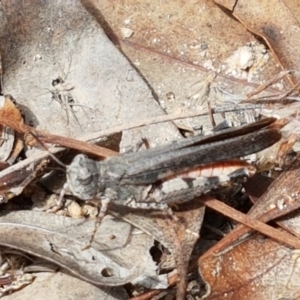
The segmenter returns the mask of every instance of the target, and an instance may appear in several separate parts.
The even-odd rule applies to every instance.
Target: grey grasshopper
[[[275,118],[267,118],[257,122],[239,127],[227,129],[209,135],[192,137],[174,142],[170,144],[138,152],[121,154],[101,161],[95,161],[82,154],[77,155],[67,169],[67,181],[64,189],[70,190],[72,194],[84,201],[95,199],[101,201],[101,209],[99,219],[105,215],[109,201],[112,201],[118,205],[129,206],[133,208],[169,210],[169,205],[176,204],[191,200],[200,195],[208,192],[219,185],[240,176],[245,177],[255,174],[255,168],[243,161],[234,161],[224,165],[225,161],[258,152],[272,145],[281,139],[280,130],[271,125],[275,122]],[[220,175],[215,169],[221,170]],[[60,194],[62,199],[64,191]]]

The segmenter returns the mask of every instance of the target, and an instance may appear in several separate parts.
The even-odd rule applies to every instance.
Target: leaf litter
[[[68,7],[57,3],[51,5],[47,2],[37,7],[42,11],[48,11],[52,26],[33,22],[36,13],[29,9],[29,4],[21,4],[24,11],[23,33],[30,34],[40,27],[43,33],[40,37],[40,48],[28,47],[17,33],[18,23],[13,22],[14,10],[21,8],[5,3],[2,12],[6,24],[2,28],[2,46],[6,42],[4,49],[4,93],[12,93],[15,98],[30,109],[37,118],[34,130],[19,119],[15,122],[5,116],[6,110],[2,110],[1,123],[20,132],[28,145],[28,135],[37,146],[41,142],[69,147],[106,157],[117,153],[94,147],[88,147],[82,142],[82,149],[77,139],[92,137],[98,139],[105,131],[113,133],[134,127],[131,131],[125,131],[120,148],[125,149],[137,143],[135,136],[146,136],[152,147],[179,137],[173,124],[156,123],[162,120],[174,120],[174,116],[181,117],[189,115],[189,110],[174,110],[173,115],[165,117],[156,102],[146,101],[140,104],[140,99],[153,99],[146,85],[133,87],[132,82],[141,82],[139,77],[120,53],[116,51],[116,57],[106,56],[107,53],[115,51],[98,26],[80,3],[75,3]],[[182,224],[159,217],[153,213],[145,213],[139,214],[133,211],[113,209],[111,213],[124,221],[107,217],[99,229],[98,236],[89,250],[82,251],[81,239],[88,239],[87,231],[91,233],[94,221],[83,221],[74,217],[81,217],[93,213],[70,204],[69,214],[74,218],[66,218],[67,211],[60,211],[61,216],[42,212],[32,211],[28,205],[29,211],[11,211],[11,202],[6,203],[8,212],[1,218],[4,225],[1,244],[50,260],[67,269],[84,280],[103,285],[122,285],[129,282],[134,286],[126,286],[126,290],[138,298],[149,289],[162,289],[168,287],[167,276],[170,285],[179,279],[178,291],[185,292],[186,286],[185,279],[189,262],[194,266],[201,252],[194,251],[191,261],[189,257],[197,241],[204,214],[204,206],[198,202],[189,202],[182,211],[174,209],[176,215],[182,220]],[[37,187],[36,181],[45,171],[41,165],[47,165],[52,168],[47,159],[48,153],[42,152],[32,154],[26,150],[28,158],[1,172],[0,177],[5,189],[3,202],[19,195],[30,198]],[[74,46],[76,65],[70,67],[70,85],[64,91],[63,103],[65,107],[60,107],[48,102],[48,96],[37,101],[34,95],[34,87],[47,85],[60,76],[54,61],[64,61],[69,54],[70,45]],[[84,45],[91,45],[90,39],[83,35],[78,38],[78,31],[88,21],[89,31],[96,32],[103,38],[103,45],[98,41],[100,49],[108,48],[103,56],[111,65],[124,66],[122,72],[111,75],[112,71],[97,60],[93,51],[88,52]],[[219,75],[207,84],[204,94],[201,88],[194,94],[195,107],[205,104],[201,111],[208,115],[206,105],[212,101],[210,93],[219,87],[213,84],[219,79]],[[204,280],[212,293],[208,297],[225,294],[234,297],[245,295],[242,291],[236,292],[239,287],[233,284],[219,289],[216,284],[207,283],[211,280],[200,269]],[[297,192],[278,200],[275,207],[279,212],[271,217],[283,215],[295,209],[294,202]],[[70,117],[73,109],[71,98],[88,107],[93,103],[93,115],[89,112],[78,111],[78,122]],[[277,91],[276,97],[273,89],[269,89],[268,94],[276,100],[297,97],[294,87],[290,87],[285,91]],[[281,287],[294,286],[292,282],[297,276],[297,260],[296,251],[286,256],[280,256],[281,262],[294,257],[294,261],[289,268],[295,268],[288,282]],[[199,279],[189,280],[189,296],[196,297],[205,291],[196,287],[203,284]],[[246,250],[235,247],[230,251],[236,251],[237,258],[243,251],[251,251],[251,246],[261,242],[261,237],[249,240],[249,245],[243,242]],[[138,40],[132,40],[141,30],[134,29],[134,34],[126,37],[132,42],[121,41],[123,48],[136,47]],[[27,229],[29,235],[37,238],[36,243],[19,237],[12,232],[18,232]],[[7,177],[14,171],[20,176],[19,182],[15,180],[13,188],[5,183],[13,181]],[[264,238],[266,245],[275,250],[278,244],[280,251],[286,247]],[[146,76],[159,95],[159,102],[163,105],[160,88],[153,83],[151,76]],[[3,32],[3,28],[10,28],[15,34],[15,40],[11,40]],[[79,21],[71,23],[68,13],[80,12]],[[281,266],[276,260],[273,264],[278,267],[270,278],[279,278]],[[199,126],[199,119],[197,124],[190,121],[183,126],[193,132],[195,127]],[[281,104],[281,109],[286,114],[282,117],[290,115],[294,108],[285,109]],[[175,92],[176,97],[169,97],[170,103],[182,98],[179,93]],[[127,299],[123,289],[118,289],[119,298]],[[89,12],[93,6],[96,12],[97,7],[82,1]],[[19,53],[9,50],[13,49],[13,43],[20,45]],[[149,253],[150,248],[157,257],[156,265]],[[62,16],[56,24],[52,22],[57,15],[56,10]],[[116,79],[116,88],[106,89]],[[62,139],[57,135],[76,138],[76,140]],[[253,91],[253,85],[246,86],[247,93]],[[213,107],[210,112],[211,117],[219,109]],[[208,272],[221,263],[205,264],[212,267]],[[206,100],[199,105],[199,101],[204,95],[208,96]],[[149,126],[141,132],[143,124],[157,124]],[[214,274],[222,279],[224,276],[217,270]],[[105,104],[99,105],[99,97],[105,99]],[[266,108],[260,105],[259,112],[265,113]],[[115,232],[113,228],[127,230],[127,232]],[[226,254],[232,252],[228,251],[220,256],[224,262]],[[168,272],[177,267],[177,275]],[[26,179],[31,172],[32,184]],[[184,295],[177,292],[177,298],[181,299]],[[170,62],[170,56],[164,62],[167,66]],[[103,73],[99,73],[97,66],[102,67]],[[258,91],[265,91],[265,87],[258,87]],[[202,267],[202,258],[200,257],[198,266]],[[230,90],[229,86],[224,84],[226,92]],[[71,114],[61,114],[61,109]],[[49,148],[51,152],[62,150]],[[112,291],[107,291],[114,300]],[[288,168],[285,176],[290,177]],[[271,209],[274,214],[274,205],[270,205]],[[271,80],[273,87],[277,80]],[[125,98],[131,105],[125,105]],[[254,271],[262,271],[258,266]],[[17,82],[14,77],[23,79]],[[51,119],[58,116],[57,122]],[[242,99],[251,101],[252,97]],[[239,107],[240,98],[235,105]],[[200,86],[205,80],[199,80]],[[240,94],[231,90],[231,94]],[[126,125],[130,119],[132,125]],[[133,258],[139,257],[139,263]],[[181,102],[188,104],[188,99]],[[268,212],[268,207],[261,211]],[[238,258],[237,264],[243,262]],[[55,60],[51,53],[55,52]],[[83,281],[83,289],[87,288]],[[193,281],[196,288],[191,287]],[[158,290],[150,295],[158,294]],[[247,294],[250,298],[255,294]],[[153,50],[151,54],[158,55]],[[82,57],[88,57],[85,62]],[[191,81],[186,86],[192,86]],[[260,95],[256,100],[262,100]],[[138,107],[144,107],[141,112]],[[227,265],[221,269],[227,270]],[[158,270],[164,271],[159,275]],[[128,87],[122,83],[129,83]],[[51,106],[51,110],[44,109]],[[127,252],[120,251],[127,248]],[[99,293],[106,291],[99,289]],[[75,36],[79,39],[77,44]],[[138,55],[146,52],[140,51]],[[155,244],[154,239],[160,243]],[[110,222],[114,223],[105,227]],[[133,265],[127,264],[133,261]],[[232,272],[238,272],[235,268]],[[30,70],[31,76],[27,75]],[[221,94],[217,92],[214,96]],[[73,32],[70,28],[75,28]],[[142,231],[137,231],[135,227]]]

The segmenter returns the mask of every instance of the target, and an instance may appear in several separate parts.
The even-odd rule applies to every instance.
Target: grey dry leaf
[[[34,299],[57,300],[63,299],[66,300],[74,300],[74,295],[81,299],[97,300],[99,299],[112,300],[127,299],[127,293],[123,287],[102,287],[100,288],[63,272],[52,273],[46,272],[40,272],[33,274],[37,276],[34,281],[24,289],[16,293],[13,293],[5,296],[1,299],[8,300],[24,300],[24,295],[26,295],[27,299]]]
[[[202,206],[197,205],[196,200],[184,206],[186,207],[192,207],[192,211],[186,211],[180,214],[175,213],[175,215],[179,216],[181,221],[180,224],[167,218],[163,212],[153,212],[143,211],[136,213],[129,208],[123,207],[122,210],[117,210],[112,202],[111,207],[110,213],[120,218],[121,218],[150,235],[156,240],[160,242],[167,250],[159,264],[159,268],[168,270],[176,267],[176,261],[182,254],[174,242],[177,238],[178,241],[184,249],[184,257],[189,260],[189,254],[192,250],[194,246],[194,242],[198,239],[197,233],[202,224],[205,208]],[[180,229],[184,231],[183,235],[179,236]],[[192,233],[194,233],[193,238],[191,238]]]
[[[4,93],[11,93],[18,102],[28,108],[36,118],[35,123],[37,128],[45,131],[71,137],[76,137],[122,124],[126,124],[128,120],[138,121],[144,118],[165,114],[157,104],[149,88],[132,66],[107,37],[99,24],[86,9],[79,0],[74,0],[70,6],[68,2],[58,1],[50,1],[32,2],[17,2],[13,4],[3,3],[0,8],[0,42],[3,46],[3,69]],[[146,137],[156,143],[168,141],[177,136],[175,126],[169,123],[162,125],[153,125],[141,130]],[[52,86],[52,81],[61,78],[65,81],[66,88],[63,92]],[[69,94],[75,101],[73,109],[78,122],[70,110],[63,106],[73,105],[65,101]],[[53,96],[48,90],[55,90],[55,97],[58,101],[53,101]],[[32,59],[37,53],[41,56],[39,60]],[[59,103],[59,94],[64,101]],[[21,10],[23,14],[17,14]]]
[[[104,219],[97,233],[91,248],[83,251],[82,249],[89,239],[95,225],[95,220],[73,219],[42,212],[22,211],[6,214],[0,218],[0,244],[29,253],[33,254],[55,263],[68,270],[75,275],[85,280],[97,285],[116,286],[124,284],[128,282],[136,282],[143,281],[144,285],[149,277],[151,287],[161,288],[166,287],[166,276],[156,276],[157,268],[150,255],[149,250],[153,244],[153,238],[145,234],[133,235],[131,226],[127,223],[112,219],[108,217]],[[139,257],[139,264],[133,257]],[[153,287],[153,279],[156,283]],[[110,274],[107,278],[106,274]]]
[[[128,119],[137,121],[141,118],[164,114],[163,110],[158,106],[147,86],[124,57],[110,42],[95,19],[88,13],[79,1],[73,1],[71,6],[69,3],[45,1],[33,5],[29,2],[10,5],[3,4],[0,9],[2,20],[0,27],[4,56],[4,93],[12,92],[17,100],[29,109],[36,118],[34,124],[48,132],[71,136],[82,135],[81,127],[88,132],[98,131],[127,122]],[[92,249],[82,253],[82,245],[78,244],[76,239],[70,242],[68,234],[60,235],[65,224],[57,225],[57,230],[52,230],[50,224],[54,225],[58,217],[54,217],[44,214],[40,217],[45,222],[40,228],[36,219],[28,217],[26,226],[22,227],[23,238],[33,225],[34,236],[37,240],[29,245],[29,241],[17,240],[17,235],[9,233],[12,240],[1,242],[52,260],[60,265],[67,266],[75,273],[82,271],[81,278],[104,284],[120,284],[136,280],[141,274],[144,278],[150,272],[151,278],[155,278],[156,268],[149,254],[149,250],[153,243],[153,239],[145,234],[133,237],[127,251],[132,252],[134,257],[143,253],[139,267],[123,267],[103,256],[102,252],[93,253],[100,265],[93,264],[92,272],[85,263],[83,268],[80,264]],[[80,124],[70,115],[69,125],[67,115],[60,103],[52,100],[52,95],[43,88],[52,90],[51,81],[63,75],[68,84],[73,86],[68,91],[77,103],[94,109],[79,109],[75,112]],[[154,125],[143,130],[143,135],[157,143],[169,140],[178,135],[174,126],[166,124],[162,125]],[[26,167],[37,164],[42,155],[27,152],[30,158],[3,173],[3,176],[12,171],[21,173]],[[103,278],[99,272],[102,268],[101,260],[106,262],[104,268],[108,267],[117,274],[121,273],[121,278]],[[119,249],[113,257],[116,261],[126,254]],[[113,235],[120,237],[108,227],[105,237]],[[28,34],[19,35],[20,30],[19,23]],[[17,223],[11,226],[18,232],[22,229]],[[88,240],[88,230],[82,230],[82,236]],[[14,216],[24,221],[22,212]],[[136,261],[130,255],[125,263]],[[133,243],[140,245],[138,250],[134,250]],[[125,231],[126,223],[119,224]],[[94,220],[90,223],[90,231],[92,231]],[[70,253],[76,252],[76,260]],[[161,287],[167,286],[164,279]],[[73,224],[76,230],[82,228]],[[66,243],[70,245],[70,249],[65,248]],[[39,54],[38,59],[31,59]],[[20,8],[23,13],[18,15]],[[128,237],[124,232],[121,236]],[[68,50],[73,48],[73,54]],[[72,221],[60,218],[66,222]],[[49,243],[48,238],[54,239]],[[58,238],[62,238],[61,245]]]

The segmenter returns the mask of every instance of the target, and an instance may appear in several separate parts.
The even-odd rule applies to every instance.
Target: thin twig
[[[159,116],[133,122],[122,125],[117,126],[109,129],[96,132],[86,135],[78,139],[91,142],[96,141],[100,138],[106,136],[117,133],[127,130],[144,126],[149,125],[161,123],[175,120],[188,118],[205,116],[209,114],[206,108],[198,112],[184,113],[172,114]],[[263,106],[259,104],[243,104],[241,105],[232,105],[224,107],[217,107],[211,109],[211,113],[214,114],[228,112],[252,109],[258,109]]]

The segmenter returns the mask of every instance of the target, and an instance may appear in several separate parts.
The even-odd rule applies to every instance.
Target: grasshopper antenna
[[[66,170],[67,170],[67,166],[54,155],[49,150],[45,144],[39,139],[37,134],[31,131],[31,132],[27,134],[30,135],[24,138],[31,139],[32,139],[32,137],[37,141],[44,150],[48,152],[49,156],[59,165],[61,166]],[[68,185],[69,184],[65,183],[61,191],[59,196],[57,209],[63,208],[64,204],[64,198],[63,200],[66,191],[68,187]]]
[[[67,165],[65,164],[61,161],[54,155],[49,150],[45,144],[40,140],[37,134],[32,131],[28,132],[26,137],[25,135],[25,140],[28,139],[26,140],[32,139],[32,137],[36,140],[43,149],[48,152],[49,156],[59,165],[63,167],[65,169],[67,169]]]

